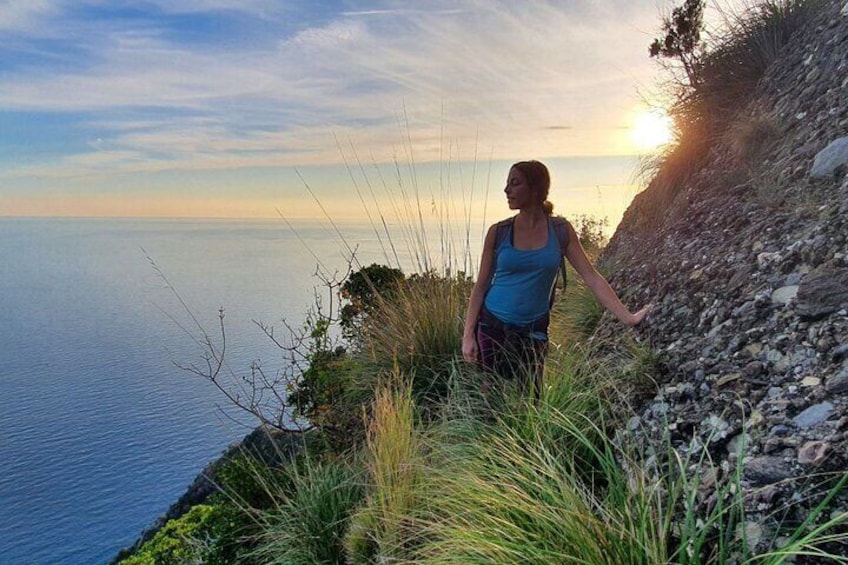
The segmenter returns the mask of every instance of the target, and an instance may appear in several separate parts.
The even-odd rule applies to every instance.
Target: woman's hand
[[[630,319],[626,322],[631,326],[635,326],[642,322],[652,310],[654,306],[653,304],[649,304],[643,308],[630,316]]]
[[[462,341],[462,350],[463,358],[466,362],[473,363],[477,362],[479,359],[479,350],[475,335],[464,335]]]

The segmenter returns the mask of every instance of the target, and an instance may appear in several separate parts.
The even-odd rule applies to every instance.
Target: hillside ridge
[[[759,84],[751,103],[739,109],[733,127],[713,141],[706,162],[670,199],[656,178],[635,198],[601,259],[611,281],[629,304],[657,303],[643,334],[661,358],[667,370],[655,396],[637,401],[637,414],[627,428],[646,442],[658,441],[667,429],[680,455],[695,454],[707,447],[717,466],[729,471],[742,464],[744,488],[754,489],[745,506],[751,528],[769,528],[768,516],[803,521],[810,502],[804,496],[820,474],[848,468],[848,144],[848,3],[828,0],[810,24],[792,36]],[[612,320],[604,319],[598,335],[614,339],[620,331]],[[716,491],[706,488],[705,499]]]

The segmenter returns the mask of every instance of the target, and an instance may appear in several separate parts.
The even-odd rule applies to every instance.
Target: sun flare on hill
[[[673,136],[672,131],[672,120],[666,113],[660,110],[643,110],[635,118],[630,131],[631,140],[639,151],[644,152],[648,152],[653,151],[670,142]]]

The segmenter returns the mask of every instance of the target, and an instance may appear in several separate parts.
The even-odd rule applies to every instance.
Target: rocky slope
[[[752,105],[741,109],[737,120],[757,135],[744,139],[731,133],[713,144],[706,164],[669,203],[655,181],[634,200],[603,258],[613,284],[633,307],[651,301],[657,305],[643,333],[668,367],[656,395],[640,404],[638,417],[630,421],[627,434],[656,439],[669,429],[678,452],[695,455],[706,448],[728,475],[742,457],[744,487],[752,489],[747,506],[749,525],[763,545],[773,540],[774,516],[801,519],[809,503],[802,500],[814,474],[848,469],[848,170],[848,3],[831,0],[809,25],[793,36],[760,83]],[[613,338],[621,328],[605,320],[599,333]],[[663,219],[649,227],[643,219],[652,215]],[[833,508],[845,512],[848,508],[843,498]],[[710,498],[710,484],[701,498]]]

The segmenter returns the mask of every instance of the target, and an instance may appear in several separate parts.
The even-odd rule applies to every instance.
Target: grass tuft
[[[463,320],[471,283],[463,276],[453,278],[426,274],[410,276],[391,297],[378,299],[376,306],[363,327],[361,349],[372,370],[361,373],[362,380],[354,385],[359,389],[373,390],[380,378],[397,369],[411,376],[411,391],[416,398],[442,399],[446,394],[451,365],[459,352],[463,328]]]
[[[321,464],[307,462],[301,471],[293,466],[290,471],[292,483],[290,490],[274,493],[277,501],[272,510],[266,511],[262,517],[264,528],[257,548],[251,556],[259,562],[267,564],[346,564],[343,542],[348,523],[348,518],[362,498],[363,493],[358,470],[342,462],[329,462]]]
[[[368,494],[365,502],[351,519],[351,527],[344,541],[351,563],[364,564],[394,560],[403,557],[415,538],[415,523],[414,510],[420,502],[420,487],[423,477],[424,444],[416,424],[416,411],[408,380],[396,373],[393,379],[377,390],[368,427],[366,462],[368,482]]]

